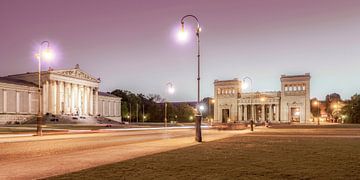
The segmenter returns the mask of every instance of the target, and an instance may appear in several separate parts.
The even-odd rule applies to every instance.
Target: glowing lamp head
[[[53,60],[54,59],[54,55],[53,51],[49,48],[47,48],[41,52],[41,58],[45,59],[46,60]]]
[[[200,105],[199,108],[200,112],[203,112],[205,110],[205,106],[204,105]]]
[[[267,99],[265,97],[261,97],[260,100],[262,102],[263,102]]]
[[[168,93],[170,94],[174,94],[175,90],[176,89],[172,86],[170,87],[168,87]]]
[[[175,90],[175,89],[172,83],[170,82],[166,84],[167,86],[167,92],[170,94],[174,94]]]
[[[243,90],[245,90],[249,88],[249,84],[246,82],[244,82],[244,84],[243,82],[241,86]]]
[[[182,23],[181,26],[181,30],[178,32],[177,37],[178,41],[182,43],[186,42],[188,39],[188,33],[185,29],[184,27],[184,23]]]

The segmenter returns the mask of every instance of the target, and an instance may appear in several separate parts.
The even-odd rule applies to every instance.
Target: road
[[[99,133],[79,134],[51,135],[40,137],[22,137],[0,138],[0,179],[35,179],[48,177],[76,171],[97,166],[126,160],[142,156],[181,148],[198,144],[194,140],[194,129],[171,129],[167,130],[161,129],[151,129],[139,131],[126,131]],[[228,137],[241,133],[245,133],[249,131],[226,131],[204,130],[203,135],[204,141],[211,141]]]

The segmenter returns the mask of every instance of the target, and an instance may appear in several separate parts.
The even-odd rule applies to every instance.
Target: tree
[[[131,108],[131,120],[132,122],[136,121],[136,117],[137,113],[136,110],[136,106],[138,105],[138,109],[139,121],[143,120],[142,119],[142,109],[144,106],[144,112],[146,117],[146,121],[151,122],[164,122],[164,104],[165,100],[161,96],[157,94],[149,94],[147,97],[143,94],[136,94],[126,90],[115,89],[117,90],[112,91],[111,94],[122,98],[122,116],[125,119],[131,121],[126,117],[130,115],[130,106]],[[186,103],[179,106],[172,105],[172,103],[168,103],[168,120],[170,121],[174,120],[182,122],[188,122],[190,118],[194,116],[194,111],[192,107]]]
[[[344,115],[345,124],[346,123],[360,123],[360,95],[356,94],[355,95],[351,97],[351,99],[347,102],[345,106],[343,107],[342,112]]]
[[[326,102],[325,100],[326,109],[325,109],[327,113],[328,117],[334,118],[338,118],[338,113],[339,115],[338,111],[334,111],[337,110],[333,108],[335,104],[337,104],[342,101],[340,95],[336,93],[332,93],[332,94],[326,96]]]
[[[313,116],[314,117],[319,117],[320,115],[320,108],[319,110],[321,102],[318,100],[316,99],[318,98],[314,98],[310,100],[310,107],[311,107],[310,109]],[[315,103],[316,102],[318,103]]]

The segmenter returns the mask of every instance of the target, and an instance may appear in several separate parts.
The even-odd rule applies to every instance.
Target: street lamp
[[[318,110],[318,122],[317,120],[318,123],[316,124],[320,125],[320,106],[319,108],[320,104],[319,101],[315,100],[313,103],[313,106],[314,104],[317,108]]]
[[[38,99],[38,105],[37,124],[37,134],[38,136],[42,136],[42,114],[41,107],[42,109],[41,90],[41,64],[43,59],[46,60],[51,60],[54,58],[54,54],[51,49],[50,47],[50,43],[47,41],[42,41],[40,45],[38,53],[35,54],[35,56],[38,61],[38,94],[39,92]]]
[[[170,82],[169,82],[166,84],[167,88],[167,92],[170,94],[174,94],[175,90],[175,89],[172,83]],[[164,104],[165,108],[164,113],[164,125],[166,129],[167,126],[167,103],[165,100]]]
[[[211,115],[208,117],[210,117],[210,121],[212,124],[213,115],[212,110],[212,106],[215,102],[215,99],[211,99],[209,102],[209,108],[208,112],[210,112],[207,114]]]
[[[253,83],[251,78],[247,76],[243,78],[242,83],[242,88],[243,90],[248,89],[249,89],[249,92],[251,93],[252,91],[252,87]],[[254,113],[252,109],[252,98],[251,94],[250,95],[250,102],[251,120],[255,119],[252,117],[254,117]],[[247,113],[246,111],[245,113]]]
[[[197,38],[197,67],[198,65],[197,72],[197,87],[198,85],[197,92],[197,111],[195,125],[196,132],[195,136],[195,140],[198,142],[202,142],[201,128],[201,124],[202,116],[199,108],[200,104],[200,35],[201,29],[199,21],[197,17],[193,15],[186,15],[181,18],[181,33],[178,37],[182,38],[184,41],[187,37],[187,32],[185,31],[184,20],[189,17],[190,17],[196,20],[197,25],[195,33]]]

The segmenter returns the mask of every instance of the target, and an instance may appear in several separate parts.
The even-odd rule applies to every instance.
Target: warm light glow
[[[172,86],[168,87],[168,90],[169,94],[174,94],[175,90],[176,89]]]
[[[200,105],[199,108],[199,109],[201,112],[205,110],[205,106],[204,105]]]
[[[188,38],[188,32],[184,29],[182,30],[180,30],[177,35],[177,37],[178,41],[182,43],[187,42]]]
[[[41,54],[41,58],[45,60],[50,60],[54,59],[54,54],[51,49],[47,48],[48,49],[43,50]]]
[[[242,89],[245,90],[249,88],[249,84],[250,83],[244,82],[242,84]]]
[[[260,100],[261,101],[263,102],[267,99],[265,97],[261,97]]]
[[[175,90],[175,89],[174,85],[170,82],[166,84],[167,86],[167,90],[169,94],[174,94]]]
[[[320,103],[318,101],[314,101],[313,104],[314,105],[316,106]]]
[[[211,103],[215,103],[215,99],[213,99],[212,98]]]
[[[193,120],[193,116],[190,116],[189,119],[192,120]]]

